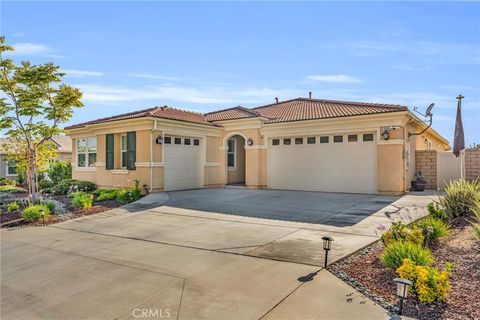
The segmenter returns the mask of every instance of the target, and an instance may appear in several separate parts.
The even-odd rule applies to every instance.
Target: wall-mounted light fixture
[[[159,145],[163,144],[163,138],[164,137],[161,136],[157,137],[155,141],[156,143],[157,144],[161,144]]]
[[[389,140],[390,136],[390,135],[389,131],[385,130],[384,131],[382,134],[383,138],[385,139],[383,140]]]
[[[250,137],[247,141],[247,145],[250,146],[252,146],[253,145],[253,141]]]
[[[390,131],[396,130],[400,128],[397,126],[386,126],[384,127],[383,128],[384,132],[383,130],[382,136],[384,140],[389,140],[390,138]]]

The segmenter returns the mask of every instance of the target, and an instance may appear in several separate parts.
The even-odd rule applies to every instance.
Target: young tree
[[[37,181],[39,157],[46,152],[52,136],[63,132],[59,125],[67,122],[72,116],[74,108],[84,106],[81,102],[82,93],[77,89],[62,83],[62,77],[66,74],[59,72],[59,67],[51,63],[39,65],[33,65],[28,61],[22,61],[20,65],[15,65],[12,59],[4,59],[3,55],[7,51],[14,51],[13,47],[5,44],[5,37],[0,37],[0,89],[2,93],[0,97],[0,129],[5,130],[11,144],[15,145],[16,152],[26,159],[27,179],[32,203],[38,202],[37,189]],[[12,153],[10,156],[15,157]]]

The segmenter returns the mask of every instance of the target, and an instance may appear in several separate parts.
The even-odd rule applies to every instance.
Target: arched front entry
[[[246,142],[244,137],[239,134],[235,134],[231,136],[226,138],[226,158],[227,180],[227,184],[234,185],[245,185],[246,178],[245,177],[246,170],[245,145]]]

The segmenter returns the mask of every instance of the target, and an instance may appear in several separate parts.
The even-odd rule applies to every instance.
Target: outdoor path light
[[[40,210],[41,213],[43,225],[45,225],[45,210],[43,209]]]
[[[328,236],[324,236],[323,238],[322,236],[323,244],[323,248],[325,251],[325,257],[324,266],[326,269],[327,265],[328,257],[328,253],[331,248],[331,244],[334,240],[332,237]]]
[[[403,307],[403,300],[407,297],[408,291],[408,287],[413,284],[409,280],[401,278],[395,278],[393,281],[396,283],[397,287],[396,294],[399,298],[399,315],[402,315]]]

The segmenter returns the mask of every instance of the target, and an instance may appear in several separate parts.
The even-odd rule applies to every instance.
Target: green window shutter
[[[106,134],[106,169],[109,170],[115,169],[114,168],[114,134]]]
[[[131,170],[135,170],[136,154],[136,132],[132,131],[134,132],[127,132],[127,169]]]

